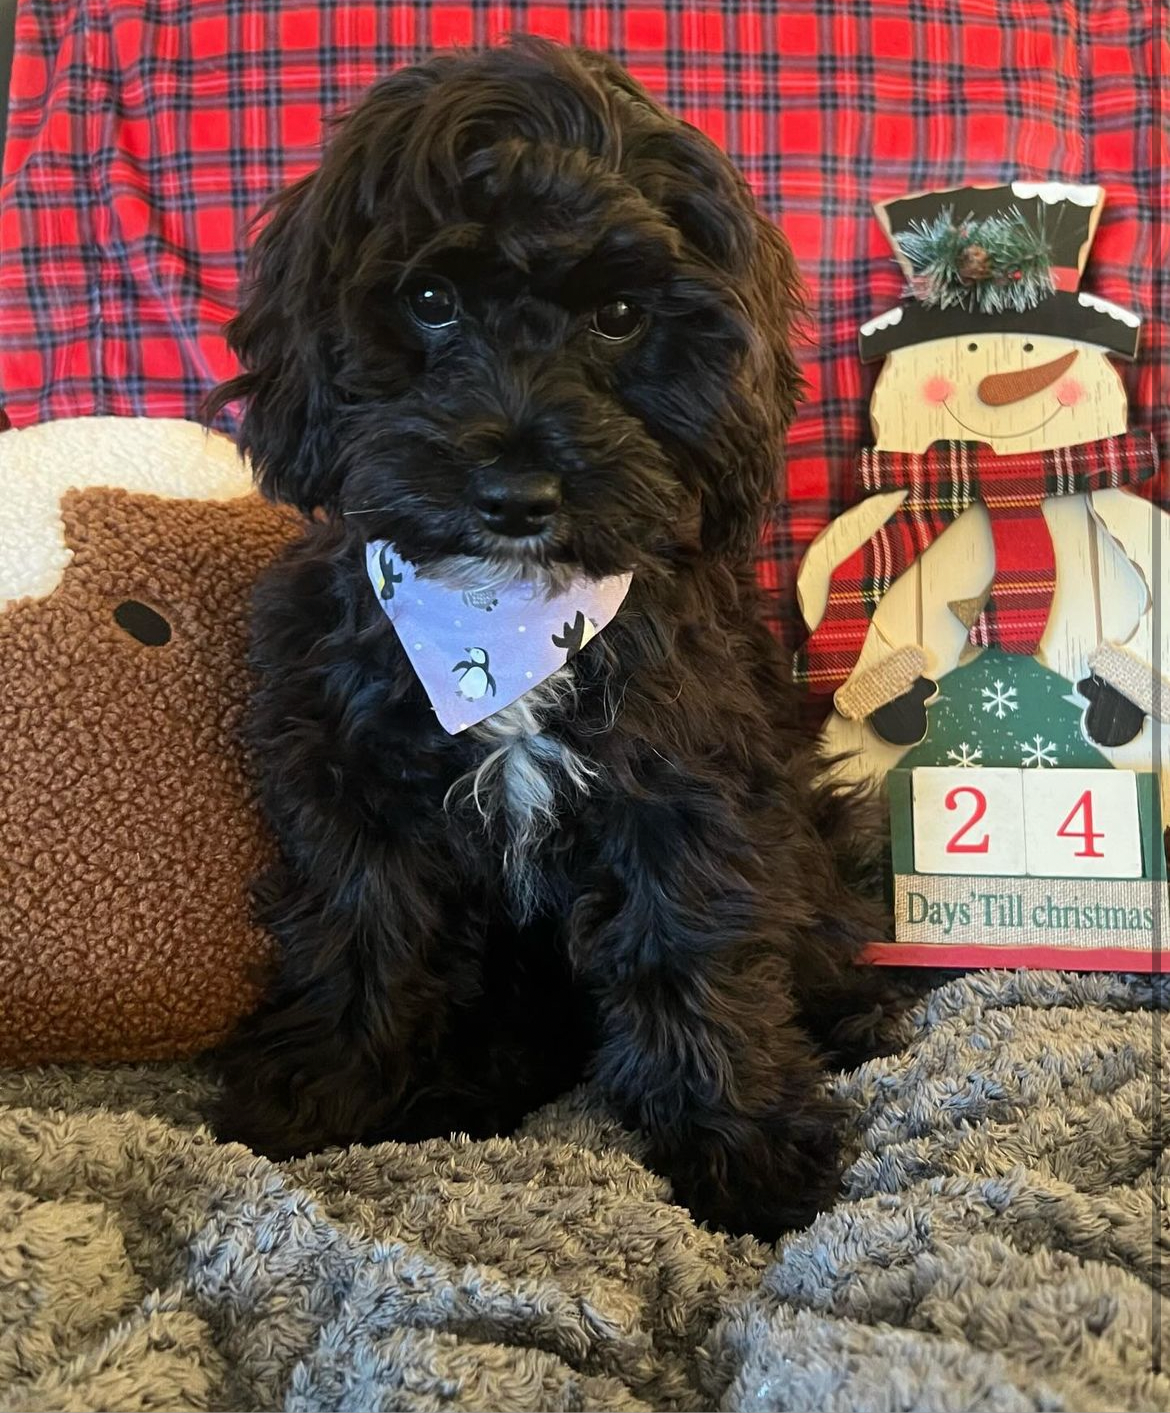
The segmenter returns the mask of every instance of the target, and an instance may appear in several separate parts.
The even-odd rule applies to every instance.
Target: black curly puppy
[[[253,737],[282,864],[257,890],[281,957],[266,1005],[222,1056],[228,1082],[219,1131],[279,1155],[357,1140],[501,1131],[587,1073],[650,1142],[650,1157],[698,1217],[767,1237],[809,1218],[834,1190],[836,1114],[822,1090],[821,1043],[854,1003],[857,947],[882,931],[877,852],[854,799],[824,787],[781,657],[763,622],[751,564],[800,382],[788,342],[797,284],[789,249],[723,155],[697,131],[666,114],[613,62],[594,54],[526,41],[480,54],[441,55],[380,82],[334,132],[319,170],[280,195],[254,249],[245,301],[229,332],[244,372],[216,393],[216,405],[243,398],[242,437],[264,492],[309,514],[304,538],[262,583],[255,604]],[[455,735],[442,729],[367,574],[367,544],[386,541],[424,577],[466,587],[525,579],[553,595],[571,576],[633,575],[618,616],[594,637],[564,614],[577,654],[526,696]]]

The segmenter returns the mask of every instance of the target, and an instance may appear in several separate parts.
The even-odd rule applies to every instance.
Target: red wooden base
[[[862,961],[875,965],[957,969],[1002,968],[1047,969],[1152,973],[1170,972],[1170,948],[1144,951],[1125,948],[1095,947],[1007,946],[967,944],[872,943],[863,953]]]

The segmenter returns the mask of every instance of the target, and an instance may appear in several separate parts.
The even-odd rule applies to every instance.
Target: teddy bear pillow
[[[250,919],[247,887],[269,849],[254,806],[239,728],[247,689],[244,661],[247,611],[253,579],[295,531],[293,519],[257,497],[231,443],[186,421],[86,418],[0,433],[0,649],[5,685],[0,706],[0,1063],[167,1058],[189,1055],[218,1042],[256,1001],[268,944]]]

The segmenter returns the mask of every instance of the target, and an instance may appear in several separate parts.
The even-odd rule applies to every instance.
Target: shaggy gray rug
[[[1162,983],[1100,975],[978,973],[941,987],[907,1019],[904,1049],[834,1081],[855,1112],[856,1152],[839,1205],[775,1249],[699,1229],[637,1160],[637,1146],[577,1094],[536,1115],[517,1139],[361,1148],[278,1166],[212,1140],[200,1123],[211,1082],[195,1065],[0,1072],[0,1407],[11,1410],[540,1410],[544,1409],[1103,1410],[1167,1408],[1170,1379],[1154,1370],[1160,1272],[1168,1235],[1156,1153],[1155,1012],[1170,993]]]

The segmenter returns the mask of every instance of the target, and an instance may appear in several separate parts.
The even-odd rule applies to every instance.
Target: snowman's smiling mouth
[[[1021,431],[1010,433],[995,431],[984,431],[971,427],[960,419],[953,411],[945,400],[942,405],[955,422],[965,430],[978,437],[987,439],[1006,440],[1030,435],[1047,426],[1064,408],[1066,404],[1058,403],[1055,409],[1039,423],[1032,427]]]

